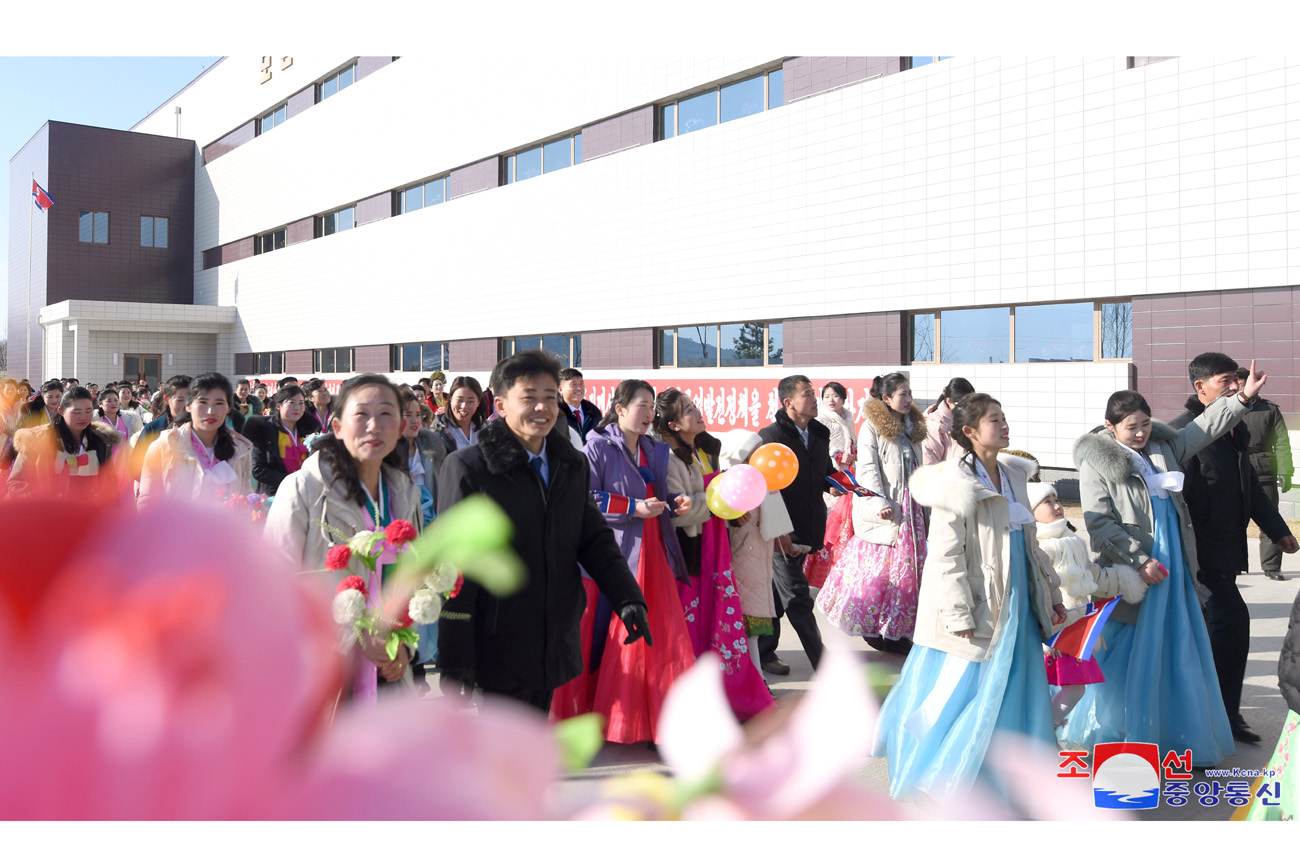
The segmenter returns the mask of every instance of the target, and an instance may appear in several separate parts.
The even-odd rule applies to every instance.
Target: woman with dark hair
[[[128,440],[143,428],[144,422],[137,413],[121,407],[119,392],[111,388],[106,388],[101,391],[97,402],[98,406],[96,413],[97,418],[116,430]]]
[[[970,382],[964,378],[956,377],[949,381],[936,401],[926,411],[928,426],[923,452],[924,463],[928,465],[963,455],[962,448],[952,440],[952,409],[956,402],[967,395],[975,392]]]
[[[915,621],[919,581],[927,552],[923,509],[911,497],[909,479],[921,462],[920,448],[926,434],[925,418],[913,402],[909,383],[905,375],[898,371],[882,378],[864,407],[865,419],[858,434],[859,452],[855,475],[859,483],[878,496],[852,497],[851,516],[853,537],[845,541],[840,555],[816,600],[816,607],[847,634],[863,636],[867,643],[878,650],[905,654],[910,650]]]
[[[87,389],[74,386],[63,392],[58,410],[50,424],[15,431],[12,440],[13,458],[9,481],[9,496],[29,494],[86,497],[108,499],[118,495],[120,476],[118,461],[113,459],[113,449],[124,441],[124,436],[108,425],[94,421],[93,402]]]
[[[448,453],[477,443],[479,433],[486,419],[480,412],[484,399],[484,392],[476,377],[461,376],[454,379],[449,389],[445,412],[437,415],[431,429],[442,438]]]
[[[1252,371],[1240,392],[1220,397],[1180,432],[1152,419],[1149,404],[1137,391],[1116,391],[1107,402],[1104,431],[1082,435],[1072,451],[1080,474],[1080,494],[1091,548],[1100,565],[1122,564],[1135,568],[1149,587],[1138,605],[1120,602],[1104,626],[1095,656],[1105,680],[1090,687],[1072,712],[1063,731],[1065,742],[1089,748],[1096,742],[1148,742],[1158,744],[1161,753],[1190,750],[1196,766],[1211,767],[1235,752],[1231,724],[1227,715],[1197,589],[1198,555],[1190,512],[1182,494],[1184,463],[1232,429],[1245,414],[1266,379]]]
[[[844,386],[837,382],[829,382],[823,387],[817,420],[827,428],[830,434],[830,452],[833,470],[856,471],[857,442],[853,427],[855,415],[847,405],[848,393]],[[838,560],[852,534],[852,496],[838,496],[827,492],[822,495],[827,508],[827,520],[822,549],[806,556],[804,562],[804,574],[810,586],[822,588],[830,570]]]
[[[909,484],[917,502],[932,509],[929,550],[916,609],[915,646],[879,712],[873,755],[888,757],[891,797],[913,801],[920,792],[939,802],[968,793],[978,778],[988,776],[982,764],[995,730],[1019,734],[1055,751],[1049,692],[1041,645],[1065,618],[1055,575],[1036,538],[1036,522],[1028,507],[1027,479],[1038,469],[1035,462],[1000,452],[1008,446],[1009,429],[999,402],[987,394],[971,394],[956,403],[952,435],[968,456],[917,469]]]
[[[656,439],[671,448],[667,476],[668,491],[682,491],[676,515],[671,520],[684,556],[690,582],[677,586],[696,658],[711,650],[720,656],[727,696],[734,713],[742,722],[773,705],[773,698],[748,652],[744,618],[732,570],[731,548],[726,521],[710,513],[704,493],[710,481],[720,473],[720,441],[708,433],[703,415],[688,396],[674,387],[657,395],[653,425]]]
[[[225,422],[234,400],[233,388],[224,375],[212,371],[189,382],[183,412],[174,419],[174,423],[149,444],[144,456],[138,503],[143,508],[153,499],[165,496],[200,497],[243,495],[251,493],[253,445],[245,438],[227,427]]]
[[[396,453],[406,467],[409,475],[420,491],[423,516],[426,525],[434,519],[438,492],[437,477],[447,453],[443,439],[424,427],[424,418],[429,409],[416,394],[403,396],[403,423],[400,437],[396,446]]]
[[[278,391],[271,401],[271,415],[263,417],[252,416],[245,421],[244,434],[254,446],[253,461],[253,476],[257,481],[257,492],[274,496],[284,479],[301,468],[309,453],[305,439],[320,430],[315,414],[307,414],[305,395],[299,386],[289,385]]]
[[[584,580],[588,601],[580,628],[583,641],[584,672],[554,693],[552,715],[561,719],[596,711],[607,719],[606,740],[623,743],[654,741],[663,700],[673,681],[694,663],[695,657],[675,582],[689,583],[689,575],[670,517],[676,512],[687,513],[690,503],[677,499],[682,492],[668,490],[669,447],[648,437],[654,415],[655,391],[642,380],[625,380],[617,386],[609,408],[599,425],[590,432],[584,449],[590,466],[590,488],[646,598],[654,646],[645,641],[624,644],[625,628],[589,578]]]
[[[319,430],[328,430],[331,413],[330,408],[333,397],[327,386],[319,380],[312,380],[303,392],[305,396],[310,402],[310,414],[314,419]]]
[[[326,572],[326,555],[332,546],[344,544],[360,531],[382,529],[394,520],[406,520],[419,529],[423,524],[419,493],[396,450],[402,427],[402,395],[383,374],[363,374],[345,381],[334,401],[335,412],[331,420],[332,436],[321,437],[300,471],[287,476],[267,515],[266,537],[298,567],[308,573],[325,573],[320,580],[332,590],[338,581],[357,572],[352,565]],[[374,699],[379,681],[411,683],[412,647],[401,645],[396,658],[390,660],[382,641],[367,641],[351,654],[353,669],[351,692],[355,698]],[[364,575],[372,605],[379,605],[386,568],[378,575]]]

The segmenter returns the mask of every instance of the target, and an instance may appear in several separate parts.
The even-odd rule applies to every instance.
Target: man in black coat
[[[1291,489],[1293,468],[1288,429],[1283,415],[1277,404],[1258,396],[1243,420],[1249,431],[1250,437],[1247,452],[1258,477],[1261,491],[1276,508],[1279,501],[1279,492],[1286,493]],[[1283,552],[1267,535],[1261,534],[1259,548],[1262,571],[1272,580],[1281,581],[1289,579],[1281,572]],[[1239,386],[1244,383],[1250,372],[1245,368],[1238,368],[1237,375]]]
[[[763,443],[777,443],[792,449],[799,461],[797,478],[781,492],[795,530],[789,536],[776,539],[773,554],[773,582],[776,610],[772,634],[759,637],[760,666],[767,672],[782,675],[789,674],[790,667],[776,656],[782,615],[786,616],[796,632],[814,670],[819,666],[823,644],[813,609],[813,603],[803,567],[806,554],[822,549],[828,512],[821,494],[832,489],[826,477],[832,473],[829,449],[829,430],[817,420],[817,397],[810,380],[800,374],[784,378],[778,385],[778,395],[783,407],[774,417],[774,423],[758,432]],[[792,545],[804,545],[809,549],[796,555]]]
[[[575,368],[566,368],[560,372],[560,386],[561,396],[568,409],[566,416],[568,424],[578,433],[581,440],[585,443],[589,433],[601,420],[602,414],[596,405],[585,399],[585,382],[581,371]]]
[[[1236,585],[1237,574],[1249,571],[1246,526],[1251,519],[1286,553],[1295,553],[1300,548],[1284,520],[1261,489],[1249,457],[1250,433],[1244,420],[1226,434],[1183,464],[1185,475],[1183,493],[1195,530],[1199,568],[1197,580],[1211,591],[1204,603],[1206,623],[1224,704],[1235,740],[1255,744],[1261,739],[1246,723],[1239,710],[1250,639],[1250,612]],[[1186,411],[1173,420],[1172,427],[1183,429],[1219,396],[1238,391],[1237,362],[1221,352],[1199,354],[1188,366],[1195,393],[1186,401]]]
[[[587,571],[629,630],[628,643],[643,637],[651,645],[644,597],[589,491],[590,470],[585,456],[570,445],[567,432],[557,426],[560,365],[545,352],[530,349],[499,362],[490,383],[499,418],[483,426],[476,445],[458,449],[447,457],[440,472],[438,512],[443,513],[474,492],[486,494],[501,506],[515,527],[511,544],[529,572],[521,590],[501,598],[469,581],[446,605],[439,621],[439,662],[444,678],[527,703],[547,713],[554,690],[581,672],[582,658],[579,624],[587,600],[578,565]]]

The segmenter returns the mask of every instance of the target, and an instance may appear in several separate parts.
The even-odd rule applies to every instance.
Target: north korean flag
[[[33,179],[32,186],[32,195],[35,200],[36,205],[43,213],[55,203],[46,191]]]
[[[623,515],[634,513],[635,508],[634,500],[628,497],[603,491],[593,491],[592,495],[598,507],[602,514]]]
[[[1097,640],[1109,616],[1119,601],[1118,596],[1101,601],[1090,602],[1082,607],[1084,614],[1082,618],[1066,627],[1047,640],[1046,644],[1059,652],[1076,657],[1082,661],[1086,661],[1090,659]]]

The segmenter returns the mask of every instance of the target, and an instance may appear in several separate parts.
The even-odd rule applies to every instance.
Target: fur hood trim
[[[1085,461],[1093,466],[1103,478],[1112,484],[1119,484],[1138,471],[1132,462],[1128,451],[1116,441],[1110,430],[1103,429],[1099,432],[1083,434],[1074,444],[1072,454],[1076,468],[1080,468]],[[1161,422],[1153,420],[1150,441],[1174,441],[1179,431]]]
[[[872,397],[864,404],[863,411],[866,421],[870,423],[880,438],[888,440],[895,439],[903,435],[903,423],[883,401]],[[927,423],[923,412],[913,403],[909,411],[909,416],[913,426],[909,441],[915,445],[920,445],[926,440]]]
[[[530,457],[503,419],[497,419],[484,425],[478,435],[478,446],[482,452],[487,469],[495,476],[527,465]],[[575,449],[569,440],[566,425],[559,418],[544,440],[548,461],[565,462],[575,462],[586,459]]]
[[[964,517],[973,515],[980,500],[999,495],[982,483],[971,467],[966,456],[920,467],[912,475],[909,481],[910,491],[914,500],[927,507],[938,507]],[[1038,464],[1034,461],[1001,452],[998,456],[998,463],[1010,474],[1020,473],[1022,482],[1038,471]]]
[[[17,430],[13,434],[13,444],[16,451],[21,452],[37,447],[53,448],[57,451],[61,444],[53,427],[49,425],[36,426]],[[111,449],[124,441],[123,435],[113,427],[101,421],[92,421],[90,427]]]

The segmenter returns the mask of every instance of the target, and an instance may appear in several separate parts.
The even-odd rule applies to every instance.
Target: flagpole
[[[29,205],[29,272],[25,326],[26,331],[25,338],[26,352],[25,375],[29,382],[31,378],[30,355],[31,341],[30,318],[31,308],[32,278],[33,218],[33,210],[35,199],[34,195]],[[32,176],[32,183],[34,188],[35,182],[33,169]]]

